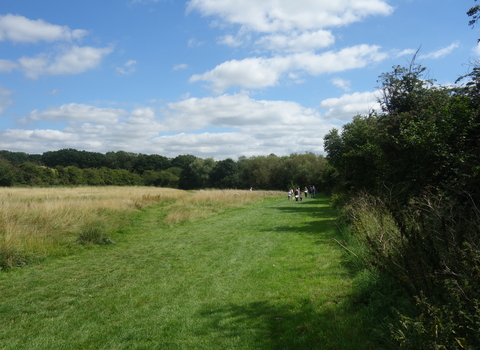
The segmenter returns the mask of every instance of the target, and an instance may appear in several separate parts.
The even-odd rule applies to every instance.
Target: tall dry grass
[[[130,212],[159,203],[182,198],[189,195],[188,192],[172,189],[145,187],[78,187],[76,188],[0,188],[0,269],[24,265],[30,260],[64,253],[68,244],[73,243],[84,226],[101,222],[105,230],[110,230],[121,224],[122,219]]]

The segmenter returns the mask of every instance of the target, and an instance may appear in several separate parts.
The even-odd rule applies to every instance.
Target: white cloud
[[[82,38],[89,32],[80,29],[72,30],[69,27],[50,24],[40,19],[36,20],[31,20],[25,17],[17,15],[8,14],[6,15],[0,15],[0,41],[9,40],[13,42],[34,43],[41,41],[53,42],[54,41],[69,41]]]
[[[10,96],[12,93],[12,91],[6,89],[1,86],[0,87],[0,115],[2,115],[5,109],[11,107],[13,104],[13,102]]]
[[[71,104],[66,104],[59,107],[51,107],[41,112],[35,110],[29,113],[24,120],[25,121],[56,120],[54,121],[86,122],[105,124],[114,124],[119,122],[120,118],[128,114],[125,110],[121,109],[105,108],[100,108],[83,104],[69,103]]]
[[[19,69],[23,70],[26,76],[33,79],[37,79],[41,75],[57,75],[78,74],[94,68],[99,65],[102,59],[113,51],[113,47],[99,48],[89,47],[87,46],[83,47],[73,46],[67,50],[52,59],[47,54],[40,54],[34,57],[23,57],[18,60],[20,66]]]
[[[279,31],[302,30],[312,30],[335,26],[346,25],[360,20],[371,15],[388,15],[394,10],[386,1],[378,0],[299,0],[295,1],[287,0],[241,0],[191,0],[188,4],[188,11],[196,10],[205,16],[217,16],[227,23],[240,25],[243,30],[250,30],[258,32],[271,33]]]
[[[186,69],[188,68],[188,64],[177,64],[179,65],[175,65],[173,68],[173,70],[179,70]]]
[[[47,95],[51,95],[53,96],[58,94],[61,90],[57,89],[53,89],[52,91],[47,92]]]
[[[210,71],[200,75],[194,75],[190,78],[190,82],[205,81],[211,82],[211,89],[217,93],[221,93],[233,85],[237,85],[246,88],[261,88],[275,85],[279,79],[281,74],[288,69],[288,63],[283,57],[270,59],[266,58],[247,58],[243,60],[233,60],[222,63]]]
[[[129,75],[133,73],[136,69],[135,67],[137,63],[137,61],[135,60],[129,60],[121,67],[116,67],[116,71],[121,74],[125,75]]]
[[[337,77],[338,78],[333,78],[331,81],[334,85],[346,91],[349,91],[351,82],[349,80],[345,80]]]
[[[237,47],[242,45],[243,43],[243,42],[239,37],[235,37],[231,35],[226,35],[217,39],[217,43],[233,47]]]
[[[153,108],[148,107],[146,108],[142,108],[136,109],[131,112],[130,111],[130,116],[127,121],[127,123],[134,124],[139,124],[150,125],[155,119],[155,113]]]
[[[312,31],[308,31],[300,33],[296,32],[285,34],[275,34],[261,37],[255,44],[263,49],[266,49],[274,51],[293,52],[298,52],[314,50],[326,47],[334,43],[335,39],[331,32],[324,30]]]
[[[31,121],[66,121],[68,126],[61,130],[10,130],[0,131],[0,148],[21,150],[28,153],[38,153],[53,149],[72,148],[105,152],[117,149],[127,149],[132,152],[155,153],[171,157],[181,154],[194,154],[201,157],[213,156],[217,159],[235,158],[241,155],[250,156],[274,153],[280,155],[308,151],[319,153],[323,152],[321,136],[328,132],[335,124],[325,119],[316,108],[306,108],[295,102],[283,101],[255,100],[245,93],[202,98],[191,98],[178,102],[167,104],[163,115],[157,115],[154,108],[138,108],[127,112],[122,109],[102,108],[79,104],[69,104],[54,108],[49,108],[41,112],[33,111],[25,118]]]
[[[472,50],[472,54],[475,56],[480,56],[480,41]],[[1,68],[1,64],[0,66]]]
[[[412,55],[412,56],[418,51],[414,49],[404,49],[406,50],[398,51],[394,52],[393,56],[397,58],[403,56]]]
[[[256,100],[243,93],[232,95],[227,94],[215,97],[197,98],[190,98],[183,101],[167,104],[172,114],[163,121],[166,130],[173,131],[202,130],[207,127],[214,127],[218,129],[233,129],[241,134],[250,135],[262,142],[279,138],[289,137],[293,134],[297,134],[307,137],[318,137],[319,130],[322,130],[327,123],[324,123],[321,115],[316,109],[306,108],[295,102],[285,101]]]
[[[8,60],[0,59],[0,72],[10,72],[13,70],[18,69],[19,65],[16,63],[12,61]]]
[[[193,38],[188,40],[188,47],[192,48],[193,47],[198,47],[203,45],[204,43],[203,41],[199,41]]]
[[[436,51],[434,51],[424,55],[422,55],[418,58],[423,59],[429,58],[434,59],[444,58],[443,57],[449,54],[455,49],[459,47],[459,42],[455,42],[450,45],[449,46]]]
[[[320,54],[315,54],[311,52],[300,53],[284,56],[277,56],[270,58],[247,58],[241,61],[233,60],[222,63],[210,71],[199,75],[194,75],[190,78],[190,82],[207,81],[211,83],[210,88],[217,93],[222,93],[231,86],[241,86],[242,88],[257,89],[276,85],[281,77],[288,71],[302,71],[315,76],[326,73],[340,72],[345,70],[364,67],[371,63],[378,62],[386,58],[387,54],[380,52],[379,46],[359,45],[335,52],[331,51]]]
[[[321,102],[318,108],[323,109],[329,109],[324,115],[326,118],[330,118],[337,121],[344,122],[352,119],[353,116],[358,115],[366,115],[372,110],[379,110],[380,108],[376,98],[379,96],[379,91],[373,92],[356,92],[352,94],[345,94],[338,98],[332,98],[324,100]]]

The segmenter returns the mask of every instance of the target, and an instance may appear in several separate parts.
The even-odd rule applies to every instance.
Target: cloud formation
[[[323,152],[322,136],[335,126],[336,118],[325,118],[317,108],[306,108],[292,101],[255,100],[246,93],[200,98],[188,98],[182,101],[166,104],[162,112],[150,107],[139,108],[128,111],[123,109],[103,108],[89,105],[72,103],[39,111],[34,110],[24,117],[22,121],[33,123],[41,121],[66,121],[67,125],[60,130],[44,129],[21,130],[11,129],[0,132],[0,148],[17,149],[29,153],[36,153],[54,149],[69,148],[92,150],[103,152],[119,149],[142,153],[156,153],[171,157],[181,154],[194,154],[201,157],[215,157],[216,159],[235,158],[240,154],[247,156],[273,153],[280,155],[306,151],[318,153]],[[340,103],[327,102],[323,107],[335,108]]]
[[[9,40],[16,43],[35,43],[41,41],[51,42],[58,41],[70,41],[80,39],[88,33],[86,30],[79,29],[73,30],[66,26],[61,26],[48,23],[41,19],[35,20],[31,20],[25,17],[18,15],[8,14],[6,15],[0,15],[0,41]]]
[[[351,82],[349,80],[345,80],[337,77],[338,78],[334,78],[331,80],[332,84],[346,91],[349,91]]]
[[[49,54],[39,54],[34,57],[22,57],[18,59],[18,63],[14,67],[24,72],[25,76],[32,79],[36,79],[41,75],[63,75],[78,74],[94,68],[98,66],[102,59],[113,51],[112,47],[99,48],[89,47],[79,47],[74,45],[62,52],[52,58]]]
[[[458,42],[454,42],[447,47],[420,56],[420,59],[429,59],[427,58],[433,59],[437,59],[442,58],[447,55],[449,54],[455,49],[459,47],[459,43]]]
[[[81,47],[72,43],[73,40],[78,40],[84,37],[89,32],[81,29],[72,30],[68,27],[51,24],[46,22],[41,19],[33,20],[17,15],[8,14],[6,15],[0,15],[0,41],[4,41],[8,40],[17,43],[37,43],[41,41],[49,43],[63,41],[68,43],[54,48],[52,53],[40,53],[32,57],[23,56],[14,61],[12,60],[0,59],[0,73],[9,73],[16,70],[24,71],[23,72],[27,78],[36,79],[42,75],[63,75],[78,74],[94,68],[99,65],[103,58],[113,51],[113,46],[101,48],[86,46]],[[133,61],[129,61],[123,69],[127,73],[135,69],[128,63]]]
[[[375,15],[388,15],[394,10],[386,1],[378,0],[335,0],[298,0],[293,2],[289,0],[241,0],[191,0],[188,4],[188,11],[196,10],[205,16],[217,16],[227,23],[240,25],[243,30],[247,30],[264,33],[270,33],[295,30],[305,31],[345,25],[361,20],[368,16]]]
[[[312,31],[298,32],[294,31],[290,33],[275,34],[264,36],[255,42],[255,45],[264,49],[280,52],[291,52],[314,51],[329,46],[335,42],[335,39],[333,35],[330,31],[322,30],[318,30],[316,31]]]
[[[324,115],[324,117],[335,121],[344,123],[352,119],[353,116],[358,115],[366,115],[373,110],[380,110],[380,106],[377,101],[380,94],[377,90],[372,92],[356,92],[352,94],[345,94],[338,98],[332,98],[324,100],[321,102],[318,108],[327,110]]]
[[[69,103],[71,104],[66,104],[59,107],[51,107],[41,112],[35,110],[29,113],[23,121],[27,122],[32,121],[52,120],[59,121],[79,122],[105,124],[114,124],[119,122],[120,118],[125,116],[129,113],[122,109],[104,108],[100,108],[83,104]]]
[[[337,52],[329,51],[321,54],[317,54],[310,52],[305,52],[282,56],[275,56],[271,58],[258,57],[239,60],[233,60],[222,63],[206,73],[194,75],[190,78],[190,82],[205,81],[210,83],[209,88],[216,93],[221,93],[233,86],[239,86],[243,88],[252,89],[263,88],[276,85],[286,72],[291,71],[295,71],[304,72],[316,76],[326,73],[342,72],[346,70],[365,67],[368,64],[381,61],[387,57],[387,54],[380,51],[380,47],[367,45],[360,45],[343,49]]]
[[[121,74],[124,75],[129,75],[136,71],[136,64],[137,64],[136,60],[129,60],[121,67],[116,67],[116,71]]]

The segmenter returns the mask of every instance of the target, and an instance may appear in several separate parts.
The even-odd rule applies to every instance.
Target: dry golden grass
[[[148,187],[78,187],[76,188],[0,188],[0,256],[5,261],[2,265],[14,265],[22,264],[22,258],[19,263],[12,260],[16,256],[34,255],[38,257],[62,253],[62,245],[73,242],[81,227],[91,222],[102,222],[104,226],[111,229],[120,224],[122,217],[131,212],[154,204],[184,197],[190,193],[180,190]]]

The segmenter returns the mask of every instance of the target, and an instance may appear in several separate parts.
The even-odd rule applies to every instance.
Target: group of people
[[[300,187],[297,187],[294,191],[291,187],[287,193],[287,196],[288,200],[302,201],[304,197],[305,198],[309,198],[308,197],[310,194],[310,198],[316,198],[316,189],[313,185],[309,187],[305,186],[304,190],[302,191]]]

